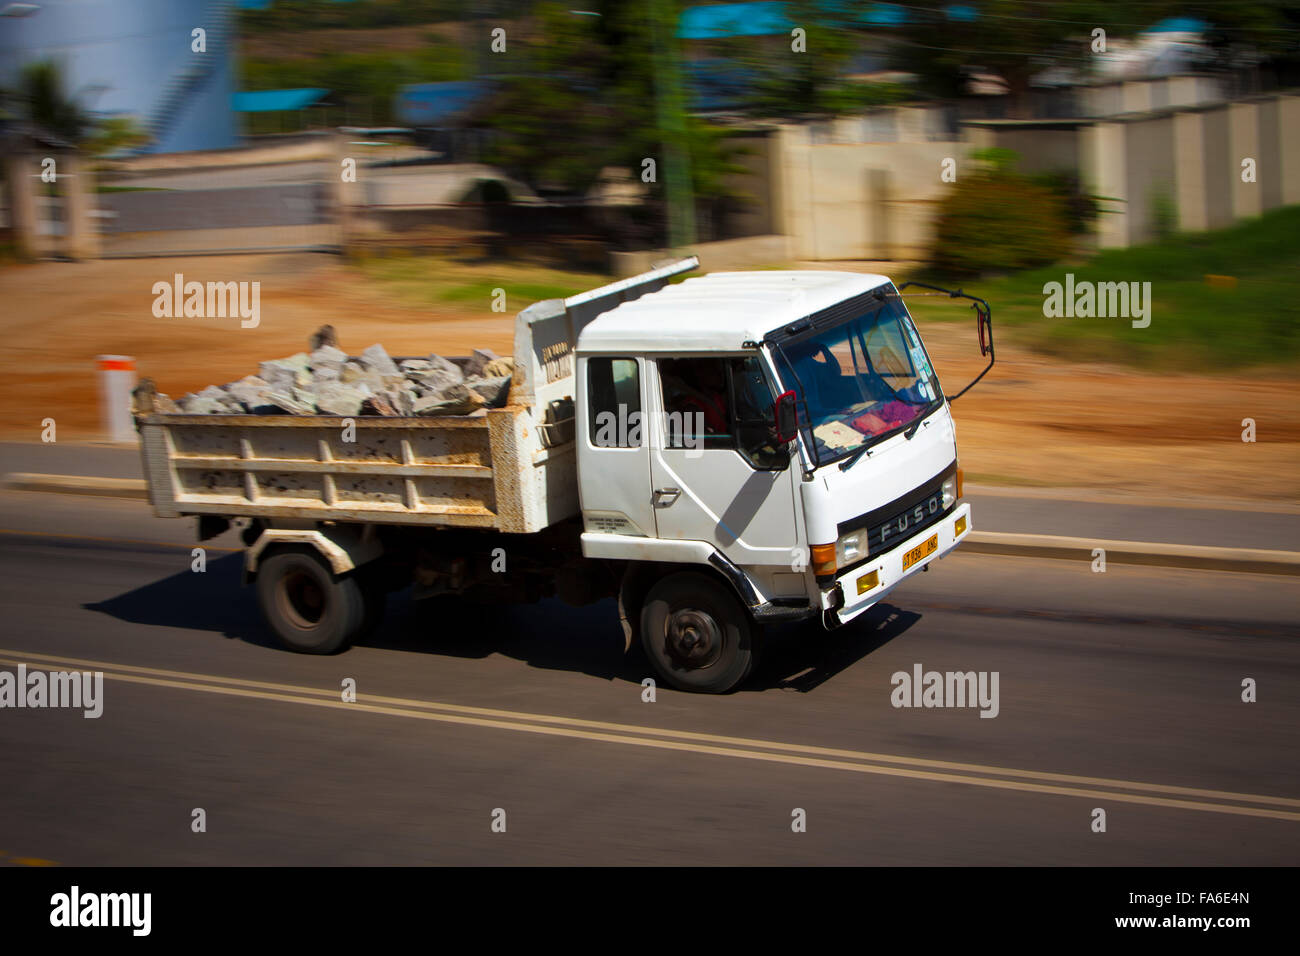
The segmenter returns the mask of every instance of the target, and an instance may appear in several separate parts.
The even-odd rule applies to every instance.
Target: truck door
[[[651,486],[658,537],[711,542],[738,566],[791,566],[793,548],[798,545],[792,466],[785,446],[778,446],[771,428],[774,393],[760,358],[751,354],[746,356],[666,357],[648,362],[647,391],[654,414],[649,415]]]
[[[655,537],[655,518],[651,502],[649,445],[644,426],[645,392],[644,360],[636,357],[580,356],[577,369],[580,384],[576,426],[577,431],[579,491],[586,532]]]

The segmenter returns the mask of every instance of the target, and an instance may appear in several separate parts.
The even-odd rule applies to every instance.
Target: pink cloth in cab
[[[897,401],[891,401],[877,407],[871,412],[866,413],[853,420],[851,424],[854,428],[867,434],[875,435],[899,427],[914,418],[916,413],[916,407]]]

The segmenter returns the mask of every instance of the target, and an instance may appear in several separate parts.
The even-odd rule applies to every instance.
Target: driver
[[[713,359],[674,361],[674,368],[665,378],[665,394],[670,410],[694,416],[687,421],[703,421],[705,434],[725,434],[728,428],[726,380],[723,362]]]

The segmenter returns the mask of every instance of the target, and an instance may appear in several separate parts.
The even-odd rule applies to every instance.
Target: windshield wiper
[[[870,440],[865,440],[861,445],[847,456],[839,465],[841,472],[846,471],[860,457],[864,454],[869,454],[871,445]]]
[[[839,467],[842,472],[847,470],[856,460],[864,454],[870,454],[870,450],[874,443],[873,439],[868,439],[840,462]],[[924,421],[924,417],[919,417],[914,423],[902,433],[905,438],[910,441]]]

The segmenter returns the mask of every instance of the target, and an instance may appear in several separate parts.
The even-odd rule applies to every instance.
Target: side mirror
[[[774,425],[777,441],[782,444],[791,442],[797,438],[798,430],[798,420],[796,400],[796,394],[793,390],[785,392],[778,397],[773,405]]]

